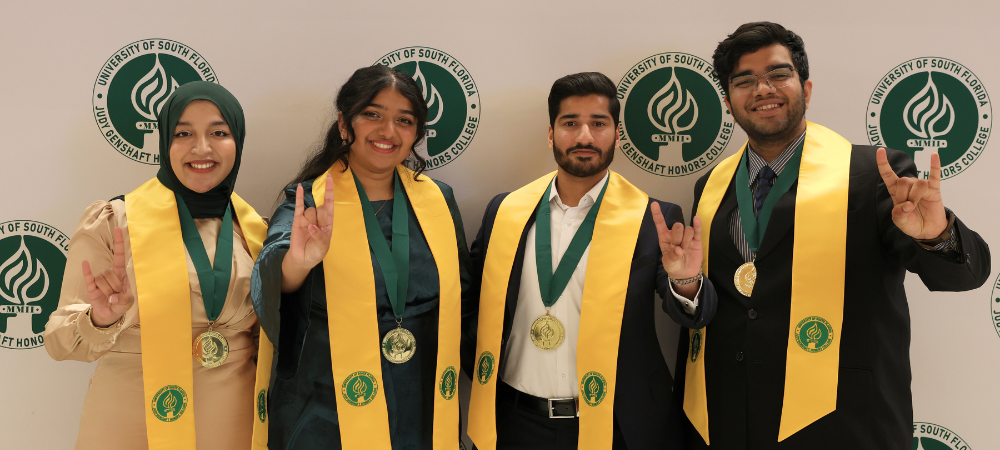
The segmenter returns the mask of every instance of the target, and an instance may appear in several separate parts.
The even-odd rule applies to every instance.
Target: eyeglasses
[[[762,75],[745,75],[733,78],[730,82],[736,90],[749,93],[755,91],[759,83],[758,77],[763,77],[769,86],[775,89],[786,87],[791,81],[793,77],[794,68],[778,68],[766,73]]]

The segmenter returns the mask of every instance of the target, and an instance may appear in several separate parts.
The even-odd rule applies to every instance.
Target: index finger
[[[651,204],[651,212],[653,217],[654,223],[656,227],[658,236],[662,242],[665,236],[669,241],[670,230],[666,223],[661,211],[660,207],[658,203],[654,201]]]
[[[123,232],[120,227],[116,227],[114,231],[113,262],[113,268],[116,275],[120,278],[124,276],[126,263],[125,253]]]
[[[936,152],[931,155],[931,164],[929,173],[928,186],[930,190],[940,190],[941,176],[941,166],[939,153]]]
[[[892,187],[898,179],[898,177],[889,164],[885,148],[879,148],[876,152],[876,160],[879,172],[883,180],[887,187]]]

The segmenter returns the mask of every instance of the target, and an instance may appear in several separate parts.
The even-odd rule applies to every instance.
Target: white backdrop
[[[832,2],[756,3],[730,0],[711,2],[624,1],[532,2],[337,2],[187,1],[159,2],[105,1],[18,2],[0,1],[0,131],[0,189],[5,194],[0,222],[14,224],[36,221],[71,235],[84,208],[93,201],[127,193],[155,174],[156,166],[139,163],[115,151],[95,119],[95,84],[106,61],[131,42],[164,39],[184,44],[207,61],[218,80],[239,98],[246,112],[248,132],[237,191],[265,216],[270,214],[280,188],[290,179],[331,122],[335,92],[355,69],[372,64],[397,49],[420,46],[441,50],[461,64],[475,84],[478,120],[475,135],[457,158],[427,173],[454,186],[470,240],[476,235],[487,200],[497,193],[514,189],[555,168],[546,143],[548,89],[556,78],[572,72],[601,71],[617,82],[642,59],[665,52],[687,53],[709,61],[715,45],[742,22],[771,19],[802,35],[806,43],[814,86],[808,119],[828,126],[855,143],[867,143],[868,102],[879,83],[895,67],[913,58],[942,57],[969,68],[986,89],[1000,89],[1000,64],[995,57],[1000,7],[990,1]],[[975,450],[996,448],[1000,339],[993,312],[1000,316],[1000,296],[993,293],[994,274],[984,288],[964,293],[929,293],[915,276],[907,278],[912,320],[914,420],[945,427]],[[3,449],[61,449],[73,446],[92,364],[52,361],[43,348],[19,349],[0,344],[0,435]],[[943,184],[945,203],[990,243],[998,241],[995,174],[1000,165],[991,139],[972,164]],[[689,215],[693,183],[704,171],[676,178],[649,174],[620,153],[612,167],[652,196],[680,204]],[[3,238],[32,235],[22,227],[0,237],[0,263],[11,257]],[[676,333],[666,320],[660,336],[665,350],[672,354]],[[737,127],[724,154],[733,153],[746,138]],[[46,237],[59,248],[58,232]]]

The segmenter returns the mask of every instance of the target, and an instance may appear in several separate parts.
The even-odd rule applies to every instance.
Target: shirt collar
[[[593,205],[600,194],[601,191],[609,179],[610,171],[608,170],[602,180],[598,183],[582,197],[578,206],[586,206]],[[550,185],[551,186],[550,190],[549,201],[551,202],[555,201],[555,204],[564,210],[568,208],[562,201],[556,187],[556,177],[554,177]]]
[[[747,143],[748,159],[748,173],[751,187],[756,182],[759,173],[763,167],[769,165],[776,175],[780,175],[787,163],[795,153],[795,151],[805,138],[805,130],[776,158],[769,164],[752,149],[750,143]]]

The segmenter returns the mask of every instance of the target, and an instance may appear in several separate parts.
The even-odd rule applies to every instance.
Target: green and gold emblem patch
[[[164,422],[172,422],[178,419],[185,411],[188,404],[188,398],[184,389],[176,385],[167,385],[160,389],[154,396],[152,403],[152,410],[156,418]]]
[[[457,372],[454,366],[449,366],[444,371],[441,376],[439,384],[439,392],[445,400],[451,400],[455,395],[457,391]]]
[[[265,423],[267,416],[267,408],[266,389],[261,389],[257,396],[257,411],[258,417],[261,423]]]
[[[795,331],[795,338],[798,345],[804,350],[811,353],[817,353],[826,349],[832,342],[834,338],[833,328],[830,323],[821,317],[817,316],[811,316],[805,318],[797,324]]]
[[[364,371],[358,371],[349,375],[342,384],[342,394],[346,401],[354,406],[364,406],[370,403],[376,397],[378,390],[378,385],[376,379],[371,373]]]
[[[477,380],[482,385],[486,385],[492,376],[494,370],[495,362],[493,354],[488,351],[484,351],[479,358],[477,365]]]
[[[696,362],[700,354],[702,347],[702,341],[703,339],[701,330],[694,330],[694,331],[691,337],[690,350],[689,352],[690,356],[690,360],[692,363]]]
[[[598,372],[592,371],[585,374],[581,379],[580,388],[580,392],[586,404],[592,407],[598,406],[604,399],[607,393],[607,383],[604,377]]]

